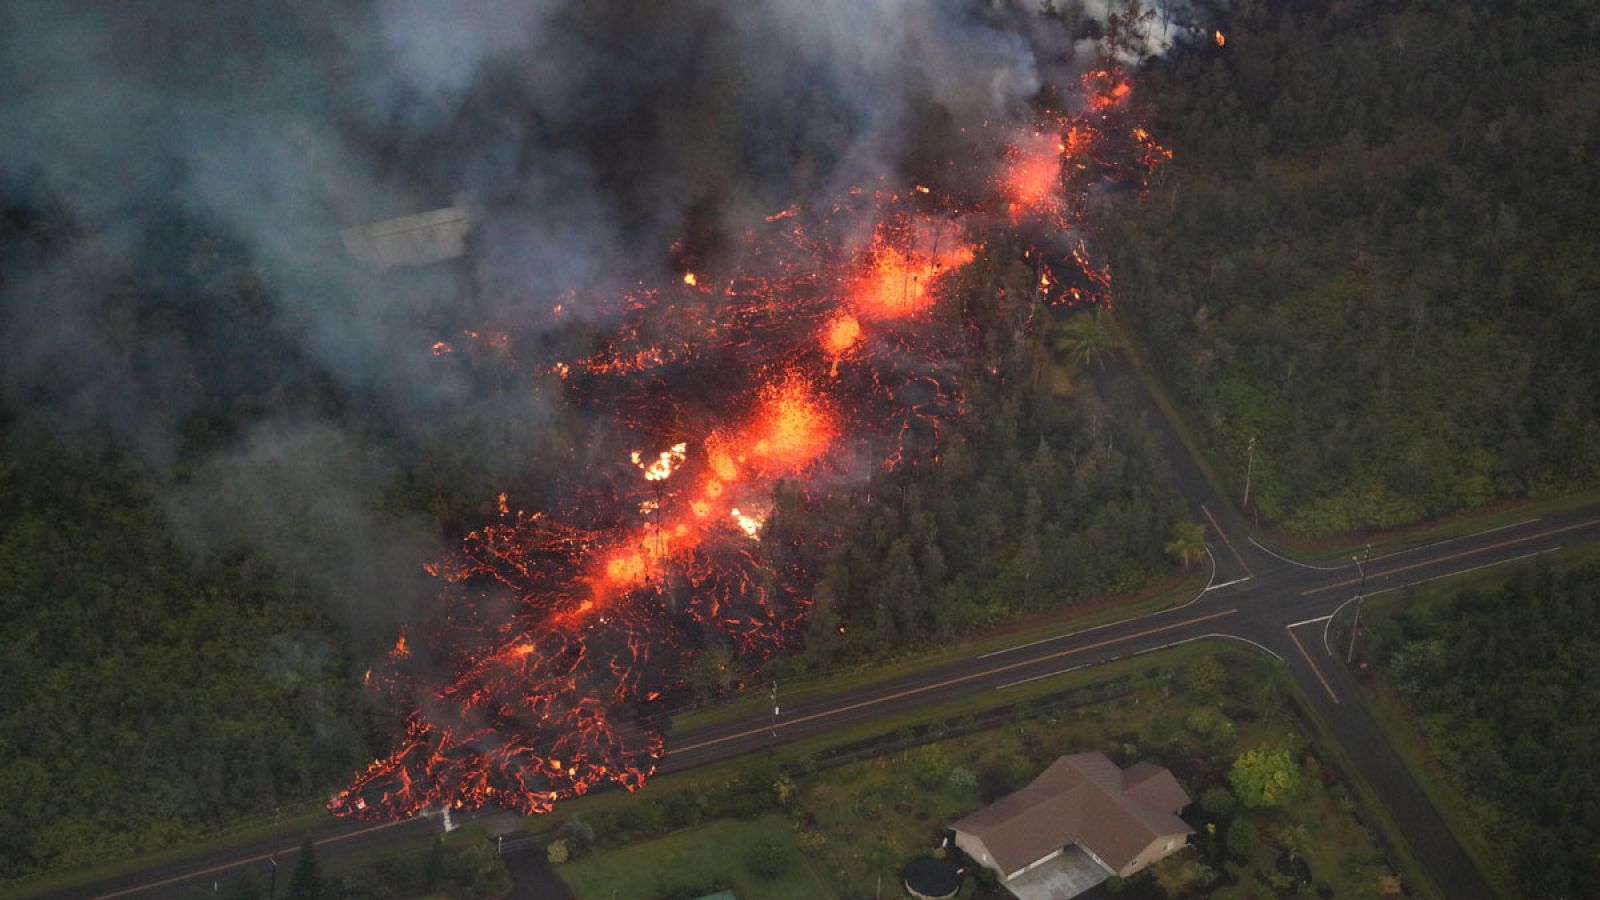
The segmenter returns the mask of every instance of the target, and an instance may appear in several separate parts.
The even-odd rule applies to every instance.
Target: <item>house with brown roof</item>
[[[1142,762],[1124,770],[1100,752],[1062,756],[1024,788],[953,824],[956,845],[979,863],[996,871],[1009,884],[1075,846],[1109,875],[1129,876],[1185,846],[1191,830],[1177,815],[1191,799],[1166,768]]]

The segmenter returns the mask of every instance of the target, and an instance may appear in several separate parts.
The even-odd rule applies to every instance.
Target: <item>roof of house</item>
[[[341,237],[347,252],[355,259],[380,269],[426,265],[462,256],[467,252],[466,238],[477,216],[471,197],[464,194],[455,197],[451,206],[347,228],[341,230]]]
[[[1144,762],[1123,770],[1102,753],[1085,753],[1060,757],[1026,787],[953,824],[954,829],[980,838],[1002,872],[1012,873],[1069,844],[1079,844],[1114,869],[1121,870],[1159,836],[1193,832],[1176,814],[1191,800],[1167,769]]]

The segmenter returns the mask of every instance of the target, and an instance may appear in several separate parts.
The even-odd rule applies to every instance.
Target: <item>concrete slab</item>
[[[1012,880],[1004,882],[1004,887],[1019,900],[1069,900],[1094,888],[1106,880],[1112,873],[1103,867],[1076,845],[1069,847],[1059,856]]]

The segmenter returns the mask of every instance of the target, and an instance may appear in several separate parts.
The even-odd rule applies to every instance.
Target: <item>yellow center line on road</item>
[[[1238,551],[1207,507],[1202,504],[1200,508],[1219,536],[1249,577],[1253,577],[1253,573]]]
[[[1479,548],[1466,550],[1440,557],[1421,561],[1368,575],[1368,581],[1379,578],[1472,555],[1483,553],[1590,526],[1600,523],[1598,518],[1500,542]],[[1361,579],[1357,577],[1306,590],[1300,592],[1300,596],[1304,596],[1359,584]]]
[[[288,855],[296,852],[301,848],[297,845],[276,851],[226,863],[206,869],[189,872],[185,874],[97,896],[94,900],[105,900],[144,891],[254,863],[262,862],[279,855]],[[314,842],[314,846],[320,847],[343,840],[408,823],[414,819],[401,819],[382,823],[344,834],[331,836]]]
[[[670,748],[668,753],[681,753],[769,732],[776,728],[787,727],[836,715],[866,707],[888,702],[983,677],[1168,631],[1234,614],[1239,610],[1235,608],[1196,617],[1119,637],[1112,638],[1030,659],[1013,662],[929,684],[922,685],[847,705],[777,722],[774,726],[764,726],[681,747]]]
[[[1334,704],[1339,704],[1340,700],[1323,674],[1294,632],[1293,625],[1285,629],[1294,644],[1308,664]]]

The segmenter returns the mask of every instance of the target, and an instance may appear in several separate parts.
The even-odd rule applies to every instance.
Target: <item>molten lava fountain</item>
[[[877,217],[867,245],[852,250],[809,237],[790,210],[771,217],[771,233],[753,236],[748,268],[715,286],[697,273],[630,298],[631,310],[596,354],[554,366],[569,402],[604,414],[637,448],[595,473],[558,508],[532,513],[512,509],[502,494],[498,519],[469,534],[458,552],[428,568],[444,585],[434,616],[407,628],[367,684],[397,711],[405,724],[392,753],[375,762],[330,803],[334,813],[369,818],[406,817],[439,805],[471,809],[489,802],[530,814],[604,784],[641,787],[666,751],[663,733],[649,713],[683,690],[687,665],[712,641],[727,645],[750,672],[795,640],[809,602],[808,554],[762,546],[775,489],[782,481],[818,490],[846,484],[862,464],[903,465],[908,437],[929,434],[963,405],[955,374],[971,341],[959,310],[941,309],[950,280],[980,253],[974,235],[992,224],[980,208],[955,212],[920,187],[903,194],[856,195],[847,212]],[[1012,137],[993,183],[1009,224],[1060,239],[1081,233],[1087,190],[1107,177],[1137,183],[1169,154],[1128,118],[1129,80],[1107,66],[1084,76],[1078,114],[1045,114]],[[1051,302],[1109,299],[1109,277],[1074,236],[1061,254],[1031,249],[1042,295]],[[790,538],[795,544],[825,545],[827,535]]]

